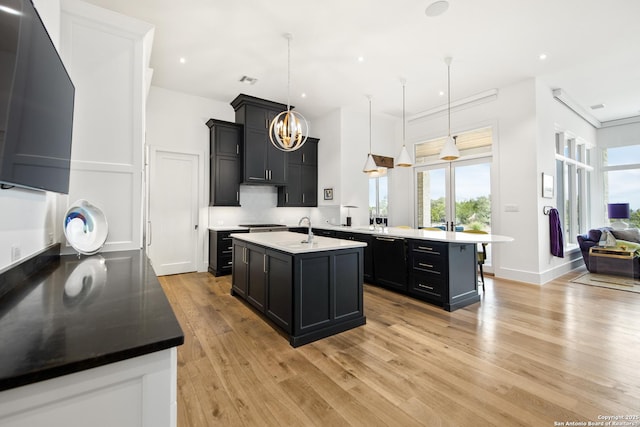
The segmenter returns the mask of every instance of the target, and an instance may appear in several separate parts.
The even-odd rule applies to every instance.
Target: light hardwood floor
[[[216,278],[206,272],[159,277],[185,333],[185,344],[178,349],[178,427],[217,426],[412,426],[557,426],[569,422],[598,422],[603,415],[640,416],[640,294],[569,283],[581,270],[542,286],[530,285],[488,278],[487,291],[479,303],[452,313],[375,286],[365,285],[365,310],[367,325],[294,349],[274,327],[242,301],[230,295],[230,276]]]

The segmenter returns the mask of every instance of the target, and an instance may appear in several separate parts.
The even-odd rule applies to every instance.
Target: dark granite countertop
[[[61,256],[58,261],[31,276],[24,282],[0,298],[0,391],[108,364],[181,345],[184,341],[183,332],[145,254],[140,250],[103,253],[79,258],[75,255]]]

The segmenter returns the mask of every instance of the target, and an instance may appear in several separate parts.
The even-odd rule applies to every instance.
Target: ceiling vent
[[[241,77],[239,81],[242,83],[253,85],[254,84],[258,81],[258,79],[244,75],[244,76]]]
[[[601,103],[600,104],[592,105],[590,108],[593,110],[601,109],[605,107],[605,105]]]

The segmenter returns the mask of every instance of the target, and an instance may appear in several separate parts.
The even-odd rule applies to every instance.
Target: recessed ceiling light
[[[181,64],[185,64],[186,63],[186,59],[185,57],[181,57],[180,56],[179,61]]]
[[[599,103],[601,104],[596,104],[589,107],[593,110],[595,110],[605,108],[605,104]]]
[[[543,53],[539,54],[538,58],[541,60],[546,60],[548,56],[547,55],[546,53]]]
[[[252,85],[256,83],[258,80],[259,79],[255,78],[244,75],[239,80],[239,82]]]
[[[444,96],[445,92],[444,91],[440,91],[439,94],[439,96]]]
[[[307,96],[307,94],[303,92],[302,94],[301,92],[301,97],[304,98],[308,97]]]
[[[365,58],[362,56],[358,56],[357,59],[357,61],[361,63],[364,62]]]
[[[439,16],[446,12],[449,6],[449,1],[439,0],[441,1],[436,1],[430,4],[425,10],[425,14],[430,17],[434,17]]]

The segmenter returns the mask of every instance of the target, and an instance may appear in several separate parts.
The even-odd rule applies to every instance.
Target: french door
[[[418,228],[436,227],[443,229],[461,231],[470,229],[491,232],[491,158],[477,158],[470,160],[464,160],[419,167],[415,169],[416,209],[416,223]]]

